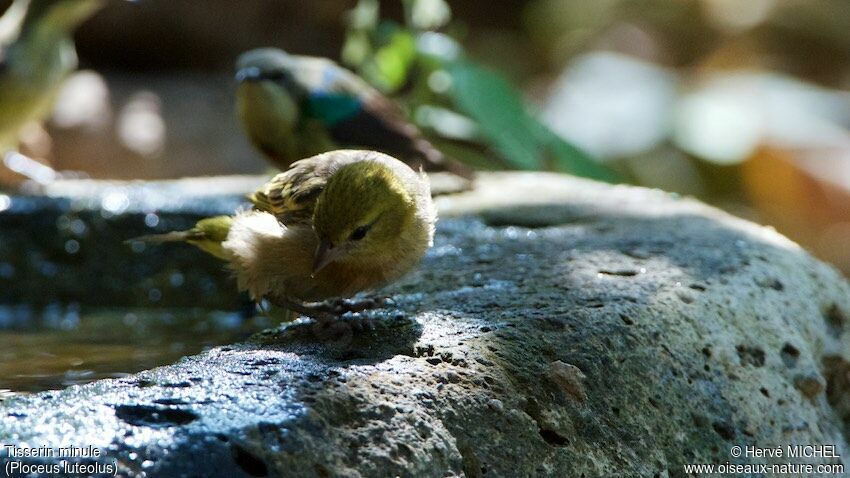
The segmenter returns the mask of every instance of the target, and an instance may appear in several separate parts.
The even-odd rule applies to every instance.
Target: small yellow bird
[[[373,151],[337,150],[298,161],[250,196],[255,209],[232,216],[221,216],[202,220],[191,230],[133,239],[156,242],[183,241],[192,244],[228,262],[236,277],[239,290],[246,290],[255,301],[265,298],[276,304],[297,312],[310,313],[305,303],[350,297],[361,291],[373,290],[397,279],[414,267],[432,244],[436,215],[427,178],[391,156]]]
[[[18,132],[26,123],[41,119],[48,114],[61,83],[70,72],[77,67],[77,58],[72,35],[76,27],[104,6],[107,0],[15,0],[0,19],[0,156],[8,148],[16,147]]]

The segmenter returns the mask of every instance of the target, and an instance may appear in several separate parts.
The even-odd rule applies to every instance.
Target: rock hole
[[[765,363],[765,353],[761,348],[755,347],[750,347],[742,345],[735,347],[742,365],[750,365],[756,367],[762,367]]]
[[[833,336],[838,337],[844,333],[844,325],[847,319],[843,311],[836,304],[832,304],[823,315],[830,332]]]
[[[474,450],[467,444],[463,444],[457,448],[460,453],[462,458],[462,465],[465,476],[472,478],[481,478],[486,472],[486,467],[482,466]]]
[[[599,274],[606,275],[626,277],[630,277],[638,275],[639,272],[636,270],[630,269],[608,270],[604,269],[598,271]]]
[[[147,405],[120,405],[114,408],[116,416],[127,423],[136,426],[144,426],[154,428],[162,428],[187,424],[197,419],[198,415],[192,411],[173,408],[160,407]]]
[[[712,355],[712,351],[709,345],[702,348],[702,353],[706,358],[710,358]]]
[[[627,325],[633,325],[634,323],[634,321],[630,318],[627,316],[623,314],[619,314],[619,316],[623,323]]]
[[[815,399],[825,389],[826,385],[818,375],[810,373],[803,374],[799,374],[794,377],[794,385],[806,398]]]
[[[828,402],[845,424],[850,423],[850,364],[842,358],[838,356],[830,356],[823,359],[823,371],[826,381],[826,397]]]
[[[768,398],[770,397],[769,391],[764,387],[762,387],[758,390],[762,393],[761,394]]]
[[[540,436],[542,437],[545,442],[552,446],[564,447],[569,445],[569,440],[561,435],[554,431],[549,429],[541,428],[539,431]]]
[[[516,206],[492,211],[488,211],[482,214],[481,218],[485,225],[496,228],[517,228],[535,229],[552,227],[570,224],[591,224],[594,219],[576,211],[559,206],[543,208],[530,206]]]
[[[262,358],[251,361],[248,365],[252,367],[260,367],[268,365],[275,365],[280,363],[280,361],[276,359],[270,358]]]
[[[681,301],[686,304],[692,304],[695,300],[693,296],[688,293],[684,291],[677,291],[676,295],[680,300]]]
[[[784,364],[788,368],[794,368],[797,364],[800,354],[799,350],[795,347],[789,343],[785,343],[781,351],[781,358]]]
[[[264,477],[268,476],[268,468],[265,462],[239,445],[233,444],[231,450],[234,462],[244,471],[249,475],[255,477]]]
[[[702,428],[703,427],[708,426],[709,422],[708,418],[702,415],[696,414],[691,414],[691,416],[693,423],[696,427]]]
[[[170,382],[161,384],[162,387],[167,388],[188,388],[192,386],[192,383],[188,381],[181,381],[179,382]]]
[[[690,289],[702,292],[706,290],[706,288],[705,286],[701,284],[693,283],[694,284],[690,284],[689,287]]]
[[[735,430],[733,426],[727,422],[717,421],[712,423],[712,427],[717,434],[721,437],[726,440],[733,440],[736,435]]]
[[[762,278],[755,281],[757,285],[764,288],[768,288],[772,289],[776,291],[784,291],[784,284],[777,279],[773,278]]]

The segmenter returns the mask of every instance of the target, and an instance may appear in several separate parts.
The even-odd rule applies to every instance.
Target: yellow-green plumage
[[[159,242],[172,241],[189,242],[227,261],[236,276],[239,288],[248,291],[255,300],[265,297],[279,303],[304,302],[351,296],[361,291],[373,289],[394,280],[410,270],[421,258],[432,243],[436,215],[426,178],[392,157],[372,151],[340,150],[298,161],[250,196],[256,209],[244,213],[201,221],[192,230],[139,239]]]
[[[226,239],[233,222],[232,216],[217,216],[199,220],[193,228],[183,231],[175,231],[163,234],[147,235],[131,239],[127,242],[137,241],[154,243],[177,242],[185,242],[193,245],[218,258],[224,260],[228,260],[228,255],[224,250],[221,245]]]
[[[254,82],[240,85],[237,91],[236,100],[236,108],[238,117],[242,119],[247,134],[252,143],[274,162],[280,169],[286,169],[289,165],[288,158],[299,157],[298,145],[292,138],[299,116],[298,107],[290,96],[284,91],[272,84],[265,82]]]
[[[16,147],[18,131],[29,122],[39,120],[48,115],[62,81],[77,66],[77,58],[71,35],[76,27],[103,6],[104,0],[16,0],[0,20],[0,151]]]
[[[217,216],[199,221],[189,234],[185,241],[194,245],[216,257],[227,260],[228,255],[221,245],[226,239],[232,225],[233,219],[229,216]]]

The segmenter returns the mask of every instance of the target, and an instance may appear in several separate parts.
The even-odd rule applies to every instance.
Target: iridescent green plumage
[[[285,169],[296,159],[320,153],[336,147],[361,147],[377,150],[400,158],[417,169],[422,166],[427,170],[446,170],[467,178],[472,176],[471,170],[462,164],[447,158],[424,138],[418,129],[408,121],[397,105],[350,71],[327,59],[292,55],[277,49],[265,48],[245,52],[237,62],[237,111],[244,127],[253,144],[281,169]]]

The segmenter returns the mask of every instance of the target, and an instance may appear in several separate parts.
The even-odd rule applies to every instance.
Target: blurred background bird
[[[285,170],[294,160],[339,147],[361,147],[378,150],[400,158],[417,169],[421,166],[428,171],[447,171],[468,179],[472,177],[472,170],[461,163],[446,157],[422,136],[418,128],[409,122],[397,105],[350,71],[325,58],[292,55],[275,48],[261,48],[242,53],[237,62],[237,113],[252,143],[277,167]]]
[[[72,35],[76,28],[105,4],[107,0],[15,0],[0,19],[0,156],[17,147],[19,131],[30,122],[42,120],[48,115],[62,81],[77,67],[77,58]]]
[[[236,276],[239,289],[248,291],[252,299],[259,301],[265,298],[276,304],[296,312],[311,313],[303,304],[334,298],[348,298],[362,291],[375,289],[400,277],[416,265],[432,243],[436,218],[427,177],[391,156],[374,151],[340,150],[322,154],[296,162],[249,197],[255,209],[232,216],[221,216],[202,220],[191,230],[137,238],[130,241],[164,242],[181,241],[190,243],[228,262]]]

